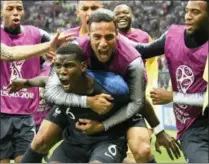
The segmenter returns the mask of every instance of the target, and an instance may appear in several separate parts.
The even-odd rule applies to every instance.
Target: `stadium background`
[[[133,27],[142,29],[150,34],[153,39],[157,38],[163,33],[164,33],[171,24],[183,24],[184,20],[184,9],[187,1],[169,1],[155,0],[149,1],[145,0],[139,1],[131,1],[125,0],[123,1],[104,1],[104,7],[112,10],[116,5],[121,4],[125,4],[129,5],[132,9],[134,17],[133,22]],[[55,33],[58,28],[62,30],[73,27],[79,25],[79,19],[76,18],[76,7],[77,1],[54,0],[56,1],[24,1],[25,11],[25,19],[23,24],[31,24],[43,29],[53,34]],[[167,104],[169,105],[156,106],[156,112],[159,118],[164,125],[168,132],[174,136],[176,136],[176,131],[175,120],[172,108],[172,104]],[[159,64],[159,71],[158,86],[163,88],[170,89],[170,79],[167,68],[166,63],[164,56],[160,56],[158,60]],[[186,161],[183,158],[173,161],[170,160],[165,150],[163,150],[162,156],[153,151],[158,162],[173,163],[181,163]],[[152,141],[152,146],[153,150],[154,150],[154,141]]]

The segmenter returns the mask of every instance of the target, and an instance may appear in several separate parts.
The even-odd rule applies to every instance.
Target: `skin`
[[[86,86],[83,80],[80,79],[83,77],[83,74],[87,66],[85,61],[81,63],[79,62],[75,59],[75,55],[59,55],[58,53],[54,64],[55,65],[55,69],[58,76],[65,91],[72,92],[78,94],[82,94],[83,90],[86,90]]]
[[[186,29],[188,34],[194,34],[196,32],[201,30],[208,31],[209,18],[208,14],[207,3],[204,1],[192,1],[190,0],[187,5],[185,11],[186,11],[185,15],[185,19]]]
[[[77,17],[80,18],[81,24],[81,29],[82,33],[86,34],[88,32],[87,23],[88,18],[91,13],[96,10],[103,7],[103,6],[100,1],[79,1],[77,11]]]
[[[136,127],[138,128],[130,128],[128,131],[128,144],[130,151],[127,152],[127,157],[124,162],[128,163],[132,163],[137,161],[139,163],[145,163],[151,161],[152,157],[150,142],[152,132],[149,129],[141,127]],[[130,7],[124,4],[123,4],[115,7],[114,11],[116,18],[117,25],[120,32],[124,32],[125,33],[129,32],[133,30],[131,26],[132,20],[133,15],[131,10]]]
[[[100,62],[105,63],[109,61],[112,56],[114,49],[116,45],[117,34],[115,26],[113,22],[93,22],[91,25],[89,36],[89,38],[91,42],[91,46],[97,58]]]
[[[13,29],[19,28],[20,26],[21,21],[24,19],[24,9],[22,1],[3,1],[2,3],[1,14],[3,19],[2,23],[4,26],[5,27]]]
[[[20,23],[21,21],[24,17],[24,10],[22,1],[5,1],[1,3],[1,12],[2,22],[3,26],[8,28],[14,30],[18,28],[20,28]],[[17,156],[15,159],[15,163],[20,163],[21,156]],[[9,162],[9,159],[2,159],[1,162]]]
[[[43,154],[47,154],[45,153],[49,152],[50,148],[58,142],[61,138],[61,133],[63,129],[55,124],[49,121],[45,120],[44,119],[41,125],[42,125],[39,130],[39,131],[35,137],[34,138],[32,143],[31,148],[37,152]],[[100,1],[80,1],[78,2],[77,13],[77,17],[80,18],[81,26],[81,32],[82,34],[86,34],[88,31],[87,20],[90,14],[94,11],[99,8],[102,8],[103,6]],[[51,140],[51,136],[56,136],[57,139],[53,140]],[[52,127],[53,131],[45,131],[45,129],[51,129]],[[69,86],[65,86],[64,89],[68,90],[69,88]],[[73,84],[72,84],[70,85],[75,85]],[[54,54],[53,52],[52,55]],[[81,86],[84,84],[80,85]]]
[[[187,34],[193,35],[200,31],[205,31],[205,35],[208,35],[209,31],[208,27],[209,21],[208,11],[207,4],[205,1],[189,1],[185,9],[186,13],[185,14],[185,20],[186,30]],[[164,104],[173,101],[173,97],[172,92],[170,92],[160,88],[159,89],[155,88],[149,93],[152,95],[152,99],[154,104]]]
[[[132,28],[131,27],[132,19],[133,15],[129,6],[125,5],[122,4],[122,5],[115,6],[117,7],[114,9],[115,17],[116,15],[116,20],[118,27],[119,31],[126,32],[132,31],[131,30]]]

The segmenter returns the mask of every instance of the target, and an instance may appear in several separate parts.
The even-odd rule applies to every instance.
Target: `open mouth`
[[[101,51],[99,51],[100,57],[102,60],[107,60],[108,58],[108,50],[104,51],[99,50]]]
[[[126,25],[128,22],[128,20],[124,19],[120,19],[122,20],[118,20],[118,24],[121,25]]]
[[[68,90],[70,86],[70,82],[68,80],[64,79],[60,79],[60,81],[62,85],[62,87],[66,90]]]
[[[13,23],[16,24],[20,24],[20,20],[18,19],[13,19]]]

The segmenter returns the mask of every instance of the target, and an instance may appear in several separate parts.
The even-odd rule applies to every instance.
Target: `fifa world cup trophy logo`
[[[194,74],[191,68],[185,65],[182,65],[178,67],[176,71],[176,78],[178,90],[179,91],[183,93],[187,93],[187,91],[192,84],[193,84],[194,80]],[[185,109],[186,108],[188,107],[185,105],[179,105],[180,107]]]
[[[21,61],[16,61],[11,63],[10,66],[11,74],[10,78],[10,82],[12,82],[12,80],[20,78],[22,78],[22,75],[21,70],[23,65],[25,61],[25,60]]]

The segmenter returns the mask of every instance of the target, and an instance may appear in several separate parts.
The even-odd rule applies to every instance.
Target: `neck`
[[[119,32],[126,33],[131,32],[132,28],[130,27],[125,28],[119,29]]]
[[[73,84],[71,86],[72,89],[70,89],[70,92],[72,92],[76,94],[83,95],[87,95],[92,93],[93,92],[93,88],[94,80],[85,74],[86,75],[84,75]]]
[[[208,36],[209,38],[208,31],[209,30],[198,30],[193,33],[192,34],[186,33],[186,41],[189,43],[187,44],[195,45],[193,46],[198,47],[202,45],[206,42],[208,41]]]
[[[82,25],[80,31],[83,35],[84,34],[88,33],[87,27],[83,26]]]
[[[17,28],[8,27],[4,26],[4,30],[8,33],[12,35],[17,35],[21,33],[21,26],[15,27]]]

